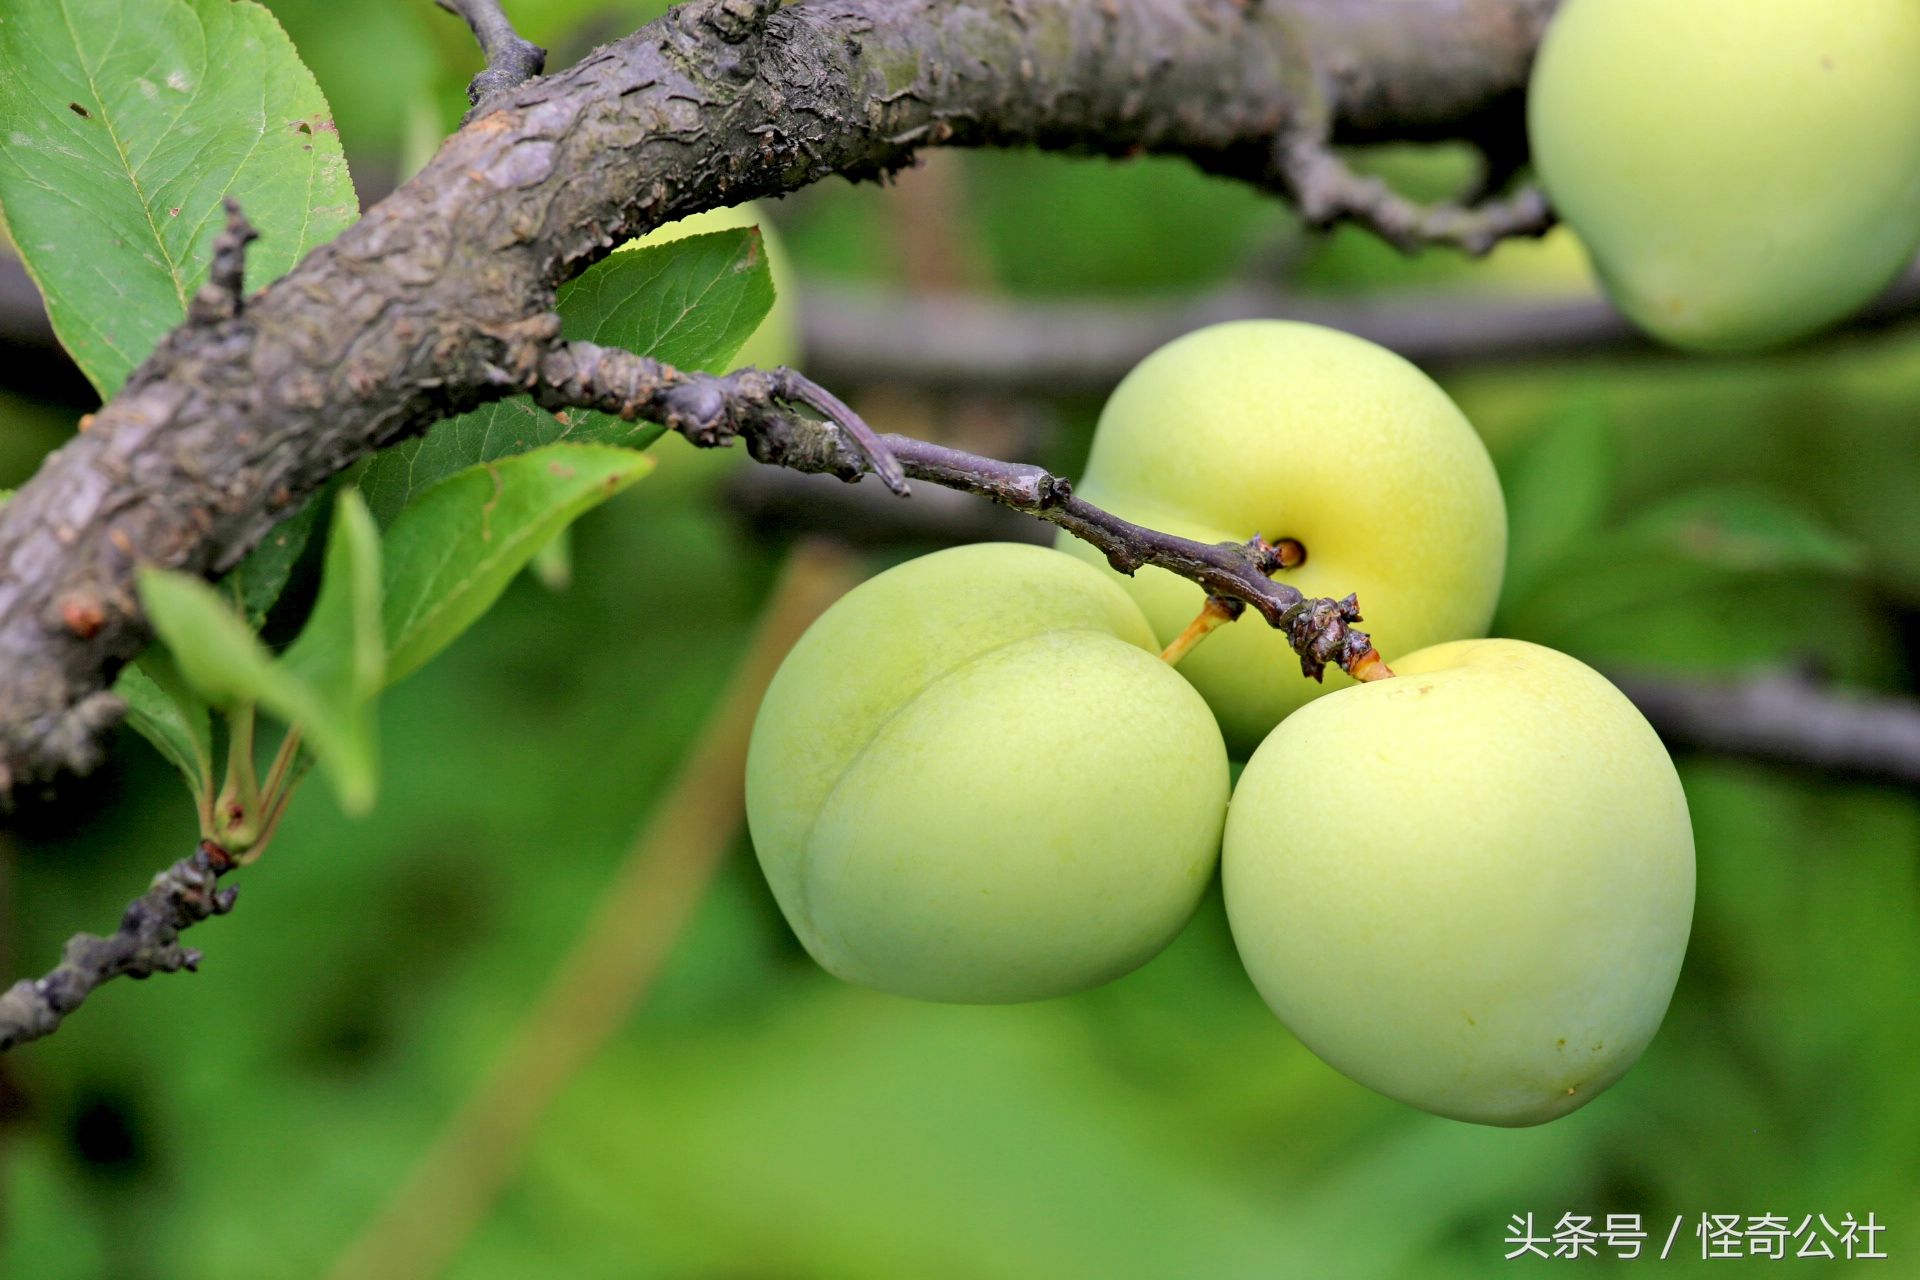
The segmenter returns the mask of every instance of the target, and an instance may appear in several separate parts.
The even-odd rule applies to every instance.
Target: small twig
[[[1432,245],[1450,246],[1477,257],[1490,252],[1503,238],[1544,235],[1557,221],[1543,191],[1529,183],[1510,195],[1468,205],[1447,201],[1424,204],[1402,195],[1384,181],[1356,173],[1333,148],[1331,116],[1324,93],[1304,107],[1277,139],[1274,156],[1279,186],[1309,224],[1324,228],[1342,220],[1357,222],[1405,252]]]
[[[1182,633],[1161,652],[1161,660],[1176,666],[1190,651],[1215,630],[1240,618],[1245,608],[1244,602],[1227,596],[1208,594],[1200,612]],[[1274,572],[1297,567],[1306,561],[1305,547],[1295,539],[1283,538],[1271,543],[1256,533],[1245,545],[1260,570],[1269,576]]]
[[[215,887],[219,876],[234,867],[233,859],[218,845],[203,840],[194,854],[156,876],[149,890],[128,906],[115,933],[106,937],[78,933],[67,942],[61,963],[41,979],[22,979],[0,997],[0,1052],[51,1033],[103,983],[119,976],[143,978],[159,973],[197,969],[201,952],[178,944],[181,930],[232,909],[238,889]]]
[[[536,364],[530,392],[547,409],[585,408],[658,422],[698,445],[712,447],[742,437],[756,460],[805,472],[827,473],[851,481],[876,470],[874,455],[894,461],[904,475],[977,495],[1056,525],[1101,550],[1114,570],[1129,575],[1150,564],[1187,578],[1211,593],[1243,601],[1289,638],[1308,677],[1320,680],[1326,665],[1365,666],[1372,647],[1366,634],[1351,625],[1361,619],[1354,598],[1314,600],[1267,575],[1280,566],[1277,548],[1264,542],[1205,544],[1133,524],[1073,494],[1070,482],[1035,465],[1010,463],[900,435],[865,435],[848,424],[860,421],[845,405],[790,370],[742,369],[726,375],[687,373],[623,350],[582,342],[553,342]],[[821,422],[792,412],[791,404],[818,405],[824,397],[838,407],[833,421]]]
[[[775,382],[774,394],[780,399],[811,408],[843,429],[859,448],[868,464],[890,492],[902,497],[909,496],[909,485],[899,463],[859,416],[835,395],[791,369],[783,366],[771,371]]]
[[[520,37],[497,0],[435,0],[442,9],[462,18],[471,29],[487,65],[469,82],[468,95],[471,106],[462,123],[469,122],[482,114],[495,100],[544,72],[546,50]]]
[[[244,304],[244,274],[247,246],[260,235],[245,217],[238,202],[232,196],[223,199],[227,222],[214,240],[208,279],[190,299],[186,318],[190,325],[205,327],[231,319],[239,314]]]

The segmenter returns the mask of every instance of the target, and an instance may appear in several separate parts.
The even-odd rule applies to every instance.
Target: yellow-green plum
[[[646,235],[623,244],[617,252],[662,244],[686,237],[758,225],[775,287],[775,300],[769,312],[730,363],[730,367],[754,366],[764,368],[795,364],[799,357],[798,291],[785,247],[760,205],[751,203],[704,211],[661,226]],[[749,465],[744,447],[738,444],[723,448],[699,448],[671,432],[653,447],[664,465],[648,487],[658,495],[671,496],[684,492],[704,494],[739,465]]]
[[[1614,301],[1639,327],[1672,345],[1699,350],[1754,350],[1800,338],[1846,316],[1888,284],[1920,243],[1920,3],[1899,0],[1566,0],[1549,27],[1529,83],[1528,124],[1535,164],[1555,206],[1586,244],[1597,274]]]
[[[1189,918],[1215,866],[1229,786],[1224,744],[1203,699],[1155,654],[1154,637],[1138,609],[1118,587],[1077,560],[1038,546],[986,544],[946,550],[902,564],[861,585],[829,609],[790,652],[768,690],[753,730],[746,779],[749,824],[756,852],[775,897],[799,939],[821,966],[849,981],[927,1000],[995,1003],[1040,999],[1091,987],[1130,971],[1160,951]]]
[[[1136,523],[1206,542],[1293,538],[1306,547],[1306,563],[1278,576],[1312,597],[1357,594],[1366,630],[1387,658],[1445,640],[1482,635],[1495,608],[1504,567],[1507,518],[1497,477],[1479,437],[1448,396],[1417,368],[1383,347],[1335,330],[1293,321],[1257,320],[1220,324],[1185,335],[1150,355],[1121,382],[1101,414],[1080,495]],[[1321,685],[1304,677],[1284,637],[1252,617],[1216,633],[1182,660],[1180,671],[1207,697],[1236,756],[1249,753],[1286,714],[1327,690],[1352,683],[1335,668]],[[1204,595],[1191,582],[1158,568],[1144,568],[1124,582],[1165,645],[1198,614]],[[1063,535],[1059,546],[1105,568],[1099,552]]]
[[[1282,724],[1248,762],[1233,796],[1224,838],[1223,884],[1233,937],[1254,984],[1287,1027],[1331,1066],[1379,1092],[1446,1117],[1508,1127],[1541,1123],[1576,1109],[1617,1080],[1646,1048],[1664,1016],[1688,941],[1694,892],[1693,844],[1686,803],[1674,768],[1652,729],[1619,690],[1576,659],[1523,641],[1456,641],[1395,659],[1396,677],[1348,688],[1304,708]]]

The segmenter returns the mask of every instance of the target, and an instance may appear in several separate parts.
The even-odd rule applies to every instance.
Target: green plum
[[[801,941],[821,966],[849,981],[931,1001],[995,1003],[1040,999],[1084,989],[1127,973],[1158,953],[1188,920],[1215,866],[1229,786],[1224,744],[1203,699],[1154,653],[1154,637],[1135,605],[1113,583],[1074,559],[1039,546],[987,544],[945,550],[895,567],[849,593],[814,624],[786,658],[763,701],[753,732],[746,776],[748,825],[773,896]]]
[[[1218,324],[1181,337],[1150,355],[1123,380],[1103,410],[1079,494],[1129,520],[1205,542],[1243,542],[1254,534],[1300,541],[1307,561],[1279,576],[1311,597],[1357,594],[1367,630],[1390,663],[1398,652],[1483,633],[1495,608],[1504,568],[1507,517],[1498,480],[1480,438],[1445,393],[1410,363],[1371,342],[1331,329],[1297,322],[1259,320]],[[1180,669],[1212,705],[1232,751],[1244,756],[1288,713],[1329,689],[1352,684],[1341,672],[1329,669],[1324,685],[1305,678],[1284,637],[1254,618],[1216,633],[1182,661]],[[1165,645],[1198,614],[1204,595],[1191,582],[1155,567],[1124,581]],[[1105,568],[1100,552],[1062,535],[1061,547]]]
[[[1586,244],[1599,279],[1618,306],[1641,328],[1673,346],[1702,350],[1751,351],[1801,338],[1848,315],[1891,281],[1920,242],[1920,4],[1899,0],[1567,0],[1551,23],[1529,83],[1528,126],[1536,168],[1555,205]]]
[[[1578,1108],[1621,1077],[1656,1034],[1674,987],[1689,936],[1696,875],[1686,799],[1668,754],[1636,708],[1602,676],[1571,657],[1523,641],[1456,641],[1395,658],[1396,677],[1348,688],[1302,709],[1279,727],[1247,764],[1233,796],[1224,838],[1223,885],[1232,932],[1246,968],[1265,1000],[1308,1048],[1349,1077],[1399,1100],[1454,1119],[1509,1126],[1540,1124]]]

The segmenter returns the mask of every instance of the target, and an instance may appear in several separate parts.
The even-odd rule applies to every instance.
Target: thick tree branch
[[[49,1034],[101,984],[117,977],[145,978],[155,974],[196,969],[201,958],[199,951],[181,946],[177,937],[184,929],[232,909],[238,890],[216,888],[218,877],[234,866],[233,859],[215,845],[203,841],[195,853],[156,876],[149,890],[126,908],[116,932],[105,937],[78,933],[67,942],[61,963],[41,979],[23,979],[0,996],[0,1052]]]
[[[453,137],[419,175],[226,321],[173,332],[80,437],[56,453],[0,514],[0,790],[97,759],[99,732],[121,713],[107,682],[148,637],[131,583],[142,562],[214,575],[230,567],[327,478],[366,453],[510,391],[509,371],[538,361],[556,285],[628,238],[698,209],[787,192],[833,174],[874,178],[906,165],[922,145],[1025,145],[1124,154],[1145,150],[1183,155],[1209,171],[1272,187],[1274,143],[1312,83],[1336,85],[1326,109],[1336,139],[1455,136],[1512,127],[1533,49],[1554,0],[1102,0],[818,0],[768,11],[772,0],[696,0],[560,73],[527,83]],[[61,604],[78,600],[101,625],[74,631]]]
[[[439,7],[462,18],[472,31],[487,65],[469,82],[468,96],[471,107],[462,123],[470,122],[503,96],[544,72],[546,50],[520,37],[501,7],[500,0],[435,0]]]
[[[1337,328],[1379,343],[1425,367],[1616,354],[1673,358],[1674,353],[1643,338],[1608,302],[1597,296],[1531,298],[1441,290],[1335,297],[1300,295],[1276,289],[1236,287],[1176,300],[1018,300],[966,294],[909,294],[808,281],[802,298],[808,367],[816,376],[839,384],[880,381],[997,391],[1105,393],[1148,353],[1188,331],[1222,321],[1255,318],[1290,318]],[[1828,339],[1838,341],[1912,321],[1920,314],[1920,267],[1916,267]]]

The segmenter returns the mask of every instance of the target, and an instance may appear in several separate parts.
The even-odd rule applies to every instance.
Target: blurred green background
[[[1489,1130],[1426,1116],[1347,1083],[1270,1017],[1237,964],[1216,895],[1167,954],[1110,988],[1034,1006],[974,1009],[916,1004],[836,984],[798,951],[738,837],[658,980],[581,1070],[535,1082],[530,1144],[466,1152],[466,1164],[503,1188],[473,1223],[417,1187],[409,1211],[455,1223],[453,1277],[1453,1277],[1564,1266],[1503,1260],[1511,1216],[1642,1214],[1652,1252],[1683,1216],[1672,1259],[1581,1267],[1700,1267],[1700,1214],[1878,1215],[1884,1274],[1920,1275],[1920,805],[1910,790],[1691,755],[1680,760],[1699,840],[1699,904],[1689,962],[1662,1034],[1626,1080],[1579,1113],[1537,1130]],[[408,1275],[404,1253],[367,1252],[366,1232],[521,1025],[658,806],[741,654],[787,550],[779,530],[746,530],[720,487],[730,469],[667,441],[660,473],[577,529],[572,586],[558,593],[524,577],[474,633],[384,701],[384,793],[373,817],[349,822],[309,786],[265,860],[243,873],[237,914],[196,931],[203,973],[107,987],[57,1035],[0,1060],[0,1276],[235,1279],[321,1276],[358,1240],[366,1274]],[[1845,684],[1912,694],[1920,620],[1920,324],[1751,361],[1626,356],[1458,368],[1444,376],[1500,464],[1514,511],[1514,577],[1498,627],[1608,666],[1719,672],[1811,662]],[[1358,232],[1305,236],[1279,204],[1172,164],[985,153],[942,157],[888,189],[829,184],[766,207],[802,275],[1038,295],[1174,296],[1248,279],[1335,294],[1413,286],[1532,294],[1589,289],[1577,249],[1559,238],[1471,265],[1444,253],[1405,259]],[[7,976],[44,970],[75,928],[106,929],[147,877],[190,847],[192,809],[166,766],[125,733],[104,770],[15,815],[2,836]],[[424,0],[270,0],[329,94],[362,192],[388,185],[458,113],[473,59],[463,28]],[[990,436],[1013,420],[1036,459],[1074,471],[1098,402],[958,396],[876,385],[844,387],[882,428]],[[565,62],[659,10],[596,0],[513,0],[524,30]],[[0,389],[0,484],[18,483],[88,405],[34,402]],[[1380,159],[1403,183],[1442,191],[1468,173],[1463,156],[1405,152]]]

